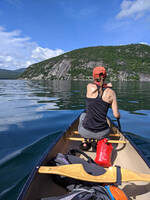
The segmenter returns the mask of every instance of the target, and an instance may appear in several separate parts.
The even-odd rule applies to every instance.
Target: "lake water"
[[[40,158],[51,142],[55,141],[57,135],[65,131],[74,119],[82,112],[85,107],[85,92],[87,81],[35,81],[13,80],[0,80],[0,200],[16,200],[19,192],[32,169]],[[121,127],[137,145],[144,154],[146,159],[150,162],[150,100],[150,82],[145,82],[141,83],[137,82],[114,82],[113,87],[116,92],[118,100],[119,108],[121,115]],[[109,117],[117,124],[112,114],[111,108],[109,111]]]

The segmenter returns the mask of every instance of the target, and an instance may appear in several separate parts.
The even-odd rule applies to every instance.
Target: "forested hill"
[[[69,79],[78,80],[93,79],[91,78],[93,67],[98,65],[102,65],[106,67],[108,75],[108,77],[111,81],[114,80],[131,80],[150,81],[150,46],[142,44],[130,44],[132,45],[112,46],[101,46],[84,48],[71,51],[64,54],[44,61],[39,63],[34,64],[28,67],[24,73],[22,74],[21,78],[28,79],[52,79],[67,80]]]
[[[19,68],[21,69],[13,70],[0,69],[0,79],[17,79],[25,70],[25,68]]]

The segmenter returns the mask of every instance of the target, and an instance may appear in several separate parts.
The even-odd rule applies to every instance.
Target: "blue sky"
[[[121,45],[135,43],[144,43],[148,45],[150,44],[150,0],[0,0],[0,68],[7,69],[16,69],[29,66],[30,64],[50,58],[75,49],[93,46]]]

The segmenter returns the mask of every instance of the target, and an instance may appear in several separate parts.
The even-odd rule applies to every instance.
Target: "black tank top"
[[[102,97],[100,95],[100,90],[99,92],[100,86],[97,86],[98,92],[98,96],[95,98],[87,98],[86,96],[86,114],[85,118],[83,122],[83,126],[84,128],[89,130],[93,132],[99,132],[104,130],[108,128],[109,127],[107,123],[106,118],[108,110],[110,104],[102,100]]]

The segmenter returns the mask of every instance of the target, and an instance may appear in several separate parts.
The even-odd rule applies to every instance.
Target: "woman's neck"
[[[104,83],[105,82],[101,81],[103,82],[94,80],[94,84],[99,85],[97,86],[103,87]]]

